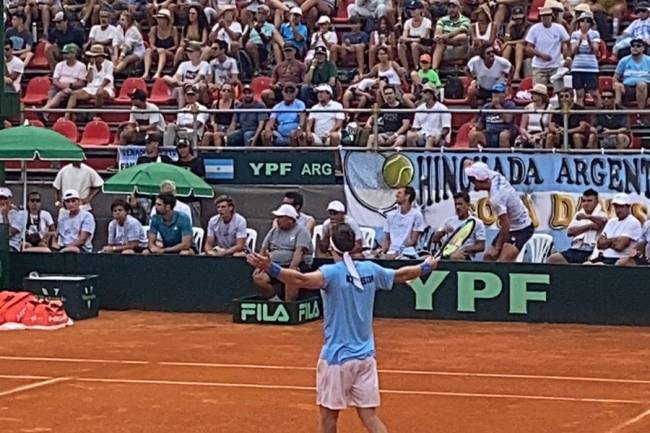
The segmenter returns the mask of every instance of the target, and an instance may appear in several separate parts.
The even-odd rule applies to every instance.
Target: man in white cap
[[[624,193],[617,193],[612,200],[612,204],[616,216],[607,222],[597,242],[597,247],[601,252],[598,257],[592,260],[592,263],[598,264],[615,265],[626,265],[628,261],[636,256],[636,251],[634,247],[635,242],[641,238],[642,232],[642,227],[640,222],[631,212],[632,201],[628,195]]]
[[[207,57],[205,55],[203,60],[208,60],[208,57],[215,53],[217,47],[214,43],[219,40],[226,42],[228,50],[233,57],[237,58],[239,50],[241,47],[241,39],[243,31],[241,24],[235,19],[237,11],[236,5],[224,5],[221,9],[222,14],[218,21],[213,27],[209,37],[212,43],[212,53],[208,52]]]
[[[303,13],[301,7],[295,6],[289,10],[290,16],[288,22],[283,22],[280,26],[280,33],[285,45],[293,45],[298,52],[298,56],[302,56],[304,54],[308,36],[308,28],[302,21],[302,17]],[[279,63],[279,59],[275,60]]]
[[[286,284],[286,288],[297,287],[309,290],[319,290],[323,299],[323,318],[324,341],[316,370],[317,402],[319,409],[321,433],[336,432],[340,410],[353,406],[366,430],[372,433],[386,433],[387,429],[377,414],[377,409],[380,405],[380,394],[372,324],[375,294],[379,290],[391,290],[393,285],[429,275],[438,265],[438,261],[430,256],[421,264],[392,269],[384,268],[371,261],[353,261],[350,254],[355,245],[353,230],[345,224],[339,224],[333,229],[330,244],[335,263],[321,266],[318,270],[305,274],[292,269],[286,269],[264,254],[250,254],[247,258],[248,263],[255,267],[256,271]]]
[[[55,24],[55,29],[51,31],[47,34],[47,38],[48,42],[45,46],[44,52],[47,58],[50,68],[53,69],[60,58],[60,51],[66,44],[73,43],[79,47],[83,47],[85,43],[85,35],[83,31],[77,27],[70,25],[64,11],[58,11],[51,21]]]
[[[318,241],[318,249],[321,253],[326,254],[331,253],[330,238],[332,231],[338,224],[347,224],[354,233],[354,248],[349,252],[353,256],[362,254],[363,248],[363,235],[357,222],[351,217],[346,214],[346,207],[341,201],[336,200],[329,202],[327,209],[329,218],[323,222],[322,229],[322,236]]]
[[[262,243],[261,254],[270,256],[271,260],[286,268],[305,271],[311,267],[313,260],[313,247],[310,234],[305,228],[297,223],[298,213],[292,205],[282,204],[278,209],[272,212],[276,219],[275,224],[266,235]],[[272,277],[266,272],[256,268],[253,274],[253,281],[259,295],[264,298],[276,301],[283,299],[287,301],[295,301],[299,294],[299,287],[285,288],[278,279]]]
[[[564,59],[569,58],[570,50],[570,36],[564,27],[560,24],[553,22],[553,10],[549,7],[544,7],[539,10],[541,22],[537,23],[530,28],[525,39],[527,44],[526,49],[528,55],[533,56],[532,65],[534,74],[533,79],[535,84],[553,85],[558,92],[563,86],[563,82],[560,78],[553,82],[552,78],[564,64]]]
[[[7,224],[9,225],[9,246],[11,251],[21,251],[22,233],[25,228],[25,216],[23,212],[18,211],[12,204],[12,200],[13,195],[10,189],[5,187],[0,187],[0,223]]]
[[[93,215],[89,212],[82,209],[80,195],[75,189],[68,189],[63,194],[63,201],[66,211],[59,214],[57,225],[57,238],[53,244],[53,249],[62,252],[76,253],[85,252],[92,252],[92,241],[95,231],[96,224]]]
[[[341,142],[341,131],[345,117],[342,106],[339,102],[332,100],[333,92],[330,84],[320,84],[314,89],[318,100],[318,104],[314,105],[308,116],[306,130],[306,140],[308,145],[315,145],[320,146],[324,145],[338,146]]]
[[[528,211],[518,194],[504,176],[492,170],[483,162],[475,162],[465,166],[465,174],[474,185],[477,191],[488,191],[489,204],[498,218],[499,231],[492,243],[483,256],[485,261],[513,262],[525,244],[532,236],[535,231]]]
[[[79,161],[75,161],[63,167],[57,174],[53,183],[56,193],[57,200],[54,206],[62,208],[61,195],[64,191],[70,190],[74,190],[79,194],[81,201],[81,209],[87,211],[92,211],[91,201],[98,194],[103,184],[103,180],[95,170],[86,164]]]

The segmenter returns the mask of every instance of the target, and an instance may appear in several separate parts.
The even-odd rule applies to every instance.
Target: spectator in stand
[[[345,67],[349,67],[353,66],[357,68],[359,76],[363,74],[365,69],[365,53],[368,47],[369,41],[369,37],[367,32],[362,31],[361,26],[361,21],[359,17],[352,17],[350,20],[350,32],[343,34],[341,45],[336,45],[332,47],[332,54],[337,64]]]
[[[23,246],[23,251],[34,252],[50,252],[49,248],[56,231],[53,218],[49,212],[42,209],[41,194],[35,191],[28,193],[28,207],[27,211],[22,211],[23,215],[22,220],[25,221],[25,227],[26,233],[25,238],[25,242]]]
[[[469,137],[470,147],[476,147],[481,146],[491,148],[507,148],[512,147],[516,138],[518,130],[514,122],[514,115],[501,112],[499,113],[482,114],[476,129],[470,132]],[[482,109],[495,110],[507,110],[516,109],[515,103],[509,100],[505,100],[506,86],[502,83],[496,83],[492,89],[492,101],[484,105]]]
[[[226,43],[226,48],[233,57],[237,58],[241,45],[241,39],[243,31],[240,23],[235,19],[237,10],[235,5],[225,5],[220,11],[222,15],[213,27],[208,39],[213,43],[210,51],[204,52],[203,58],[207,60],[213,56],[215,50],[219,47],[215,42],[222,41]]]
[[[308,41],[308,28],[302,21],[302,11],[300,7],[295,6],[290,9],[290,17],[288,21],[281,24],[280,27],[280,34],[284,42],[285,47],[288,45],[294,46],[297,51],[297,55],[301,57],[305,54],[307,41]]]
[[[54,69],[52,86],[49,91],[48,100],[43,108],[47,109],[60,107],[70,96],[73,92],[82,88],[86,85],[87,71],[86,65],[77,59],[77,55],[79,48],[75,44],[71,43],[62,48],[62,52],[64,60],[58,63]],[[48,113],[44,112],[40,112],[39,116],[44,123],[49,123]]]
[[[21,251],[22,243],[22,234],[26,224],[24,212],[18,210],[11,202],[13,195],[10,189],[5,187],[0,187],[0,223],[8,225],[9,243],[9,247],[10,251],[17,252]]]
[[[470,261],[475,260],[476,254],[483,252],[485,248],[485,225],[481,220],[470,214],[470,198],[468,192],[464,191],[453,195],[455,215],[447,218],[440,227],[433,235],[431,239],[431,243],[437,243],[449,236],[460,226],[470,219],[475,220],[476,226],[468,239],[462,244],[460,248],[449,257],[450,260],[459,261]]]
[[[420,70],[412,71],[410,75],[413,85],[412,90],[412,94],[419,95],[423,85],[429,84],[434,87],[437,88],[443,87],[438,74],[434,69],[431,69],[431,56],[428,54],[422,54],[419,59]]]
[[[475,18],[471,21],[474,21],[470,29],[470,35],[471,47],[470,54],[479,55],[486,46],[495,47],[495,43],[497,30],[497,26],[493,23],[490,9],[487,3],[483,3],[474,11],[473,15]]]
[[[608,220],[607,214],[602,209],[599,203],[598,194],[594,189],[589,189],[583,192],[580,202],[580,209],[574,216],[571,222],[567,228],[567,234],[571,239],[571,245],[569,249],[564,251],[552,254],[548,259],[548,263],[553,264],[582,264],[586,262],[593,253],[598,237]]]
[[[52,245],[52,249],[64,253],[70,253],[93,252],[92,240],[95,232],[96,224],[93,215],[88,211],[83,209],[82,202],[78,192],[72,188],[64,192],[63,199],[65,210],[59,213],[57,224],[57,237]]]
[[[614,75],[614,89],[616,97],[616,106],[622,106],[624,97],[626,101],[636,100],[637,105],[640,110],[645,110],[648,100],[648,88],[650,84],[650,56],[644,54],[645,43],[641,38],[636,38],[631,41],[631,54],[619,60]],[[635,122],[639,125],[645,125],[645,120],[643,115],[637,113]]]
[[[62,208],[61,197],[62,192],[70,190],[74,190],[81,201],[81,210],[92,211],[91,203],[93,199],[100,191],[103,184],[103,180],[95,170],[83,162],[75,161],[63,167],[57,174],[53,183],[56,193],[56,200],[55,207]]]
[[[311,235],[316,224],[315,218],[314,217],[303,212],[302,211],[304,204],[304,198],[302,194],[298,192],[290,191],[285,194],[282,200],[282,204],[287,204],[292,206],[296,210],[297,214],[297,218],[296,220],[297,224],[305,228],[311,236]]]
[[[42,26],[43,32],[42,34],[44,39],[47,39],[49,32],[50,23],[52,14],[56,14],[60,9],[60,3],[53,0],[37,0],[37,7],[40,15]]]
[[[327,209],[329,218],[324,221],[322,225],[322,236],[318,237],[317,244],[319,252],[326,255],[330,255],[330,238],[333,228],[340,224],[347,224],[353,230],[355,237],[355,243],[354,248],[349,252],[353,257],[362,258],[363,247],[363,235],[357,222],[351,217],[347,215],[345,205],[341,202],[336,200],[329,203]]]
[[[55,23],[55,29],[48,34],[48,42],[45,47],[44,51],[48,61],[50,68],[54,68],[57,62],[60,58],[60,51],[66,44],[73,43],[80,47],[84,47],[85,35],[81,29],[70,25],[63,11],[61,11],[56,13],[52,21]]]
[[[5,67],[4,81],[6,89],[11,89],[9,90],[21,94],[21,81],[25,66],[22,60],[18,57],[14,55],[11,42],[7,40],[4,45]]]
[[[409,107],[415,107],[411,99],[406,97],[403,94],[401,85],[403,81],[406,82],[406,71],[397,62],[390,60],[388,48],[380,47],[377,51],[377,55],[379,62],[371,69],[369,73],[364,75],[355,77],[354,82],[367,78],[386,78],[388,85],[392,86],[394,91],[396,92],[397,99]]]
[[[189,60],[182,62],[178,67],[174,76],[164,76],[163,79],[170,87],[174,88],[172,94],[177,100],[178,108],[185,106],[184,89],[185,86],[195,86],[198,92],[203,95],[208,95],[207,78],[210,72],[210,67],[208,63],[201,60],[201,46],[195,42],[190,42],[187,46],[187,50],[189,54]]]
[[[251,58],[256,72],[258,73],[262,70],[262,66],[267,64],[272,47],[271,42],[275,42],[274,46],[274,54],[276,59],[281,59],[282,57],[280,46],[282,39],[277,29],[268,20],[270,13],[270,8],[263,4],[258,6],[257,10],[255,13],[255,19],[244,28],[242,39],[242,44]]]
[[[322,46],[317,46],[315,50],[315,57],[305,75],[304,80],[304,84],[300,90],[300,99],[305,103],[307,107],[311,107],[316,101],[315,88],[323,84],[329,85],[332,89],[336,87],[337,79],[337,68],[333,61],[327,61],[327,49]]]
[[[355,0],[355,2],[348,4],[347,8],[348,16],[351,17],[358,17],[364,20],[369,18],[373,18],[380,21],[383,18],[390,19],[392,24],[394,24],[393,9],[393,2],[389,0]]]
[[[121,39],[121,34],[117,28],[117,27],[111,24],[112,14],[107,11],[101,11],[99,14],[100,24],[92,26],[90,31],[86,48],[89,48],[96,44],[102,45],[106,51],[107,55],[115,61],[118,57],[118,50],[117,48]]]
[[[600,113],[596,115],[594,125],[597,135],[591,135],[597,137],[597,143],[593,143],[588,147],[593,148],[599,147],[605,149],[624,149],[628,148],[631,142],[629,133],[630,129],[628,114],[617,114],[616,109],[614,92],[610,89],[605,89],[602,93],[602,109],[608,111],[605,113]]]
[[[82,30],[90,18],[94,7],[97,0],[90,0],[86,1],[80,0],[61,0],[63,10],[68,18],[70,18],[74,21],[78,21]]]
[[[334,64],[336,64],[337,57],[337,53],[334,48],[338,43],[337,33],[331,30],[331,19],[327,16],[322,16],[318,19],[317,26],[317,30],[312,34],[310,48],[305,57],[306,66],[308,69],[316,53],[316,49],[320,47],[325,48],[325,60],[329,59]],[[309,1],[321,1],[319,0],[306,0]]]
[[[419,1],[415,1],[412,17],[405,21],[402,34],[399,39],[398,48],[399,59],[402,66],[408,69],[409,65],[410,60],[415,69],[421,54],[429,51],[432,42],[431,37],[432,26],[433,24],[429,18],[425,17],[425,12],[423,4]]]
[[[145,154],[138,157],[136,164],[153,163],[163,163],[172,164],[173,162],[171,158],[165,154],[160,154],[160,146],[162,145],[163,135],[157,131],[152,131],[147,133],[144,140],[145,142]]]
[[[513,72],[511,63],[503,57],[496,55],[495,50],[492,45],[484,45],[480,55],[475,56],[470,59],[467,65],[467,74],[472,80],[468,89],[468,97],[469,103],[472,108],[476,108],[479,104],[482,105],[488,102],[491,98],[493,88],[496,84],[500,83],[506,86],[510,83]]]
[[[193,215],[193,209],[191,209],[189,205],[177,199],[173,206],[173,210],[178,213],[187,216],[189,219],[191,226],[194,218]],[[171,180],[166,180],[161,183],[160,188],[160,194],[170,194],[174,197],[177,197],[176,192],[176,184]],[[156,208],[154,207],[151,211],[151,218],[156,214]]]
[[[5,35],[5,40],[11,42],[14,55],[24,62],[25,65],[28,65],[34,54],[32,51],[34,44],[33,36],[25,26],[25,15],[21,13],[17,13],[11,16],[12,27],[8,28]]]
[[[90,99],[94,99],[95,107],[102,107],[106,99],[110,100],[115,97],[114,87],[113,64],[105,59],[106,55],[103,46],[99,45],[94,45],[85,55],[90,58],[87,70],[87,86],[72,92],[68,98],[67,109],[70,110],[76,107],[78,101],[86,101]],[[65,118],[68,119],[74,115],[69,111],[65,113]]]
[[[227,135],[227,131],[232,122],[235,113],[229,112],[219,112],[211,114],[211,130],[206,131],[203,137],[202,146],[208,146],[213,145],[220,148],[224,146],[224,142]],[[219,99],[214,102],[211,108],[218,110],[231,110],[235,108],[234,87],[230,84],[223,84],[219,95]]]
[[[607,221],[604,228],[597,241],[597,247],[601,251],[598,257],[590,261],[595,264],[616,265],[625,265],[637,255],[633,244],[641,238],[642,232],[642,227],[640,222],[631,212],[632,201],[628,195],[624,193],[618,193],[613,198],[612,203],[614,210],[616,216]]]
[[[194,255],[192,247],[192,236],[193,234],[191,220],[187,215],[176,211],[175,208],[177,201],[176,197],[170,192],[161,192],[156,199],[155,204],[155,215],[152,216],[148,236],[148,248],[143,251],[143,254],[167,254]],[[159,234],[161,239],[160,245],[157,239]]]
[[[283,49],[285,60],[277,64],[272,73],[273,84],[271,89],[265,89],[261,95],[263,101],[267,107],[272,107],[276,101],[282,99],[282,94],[285,83],[292,83],[294,86],[299,85],[304,81],[305,69],[304,63],[296,59],[297,47],[292,44],[286,44]]]
[[[379,19],[377,25],[377,29],[370,34],[369,43],[369,69],[372,70],[377,62],[377,55],[380,48],[388,49],[389,57],[394,59],[394,54],[396,54],[396,48],[397,44],[395,32],[391,28],[386,17],[384,17]],[[359,71],[362,76],[364,71]]]
[[[188,15],[186,24],[183,27],[180,37],[180,45],[174,57],[174,66],[179,65],[183,59],[187,50],[190,54],[197,47],[200,53],[202,49],[209,52],[210,48],[208,44],[209,30],[209,26],[206,18],[200,6],[196,5],[191,5],[188,9]],[[201,54],[198,55],[197,64],[201,59]],[[188,50],[191,46],[193,50]]]
[[[191,148],[190,143],[187,139],[179,139],[176,146],[178,156],[178,160],[173,162],[174,165],[186,168],[196,175],[202,178],[205,178],[205,169],[203,159],[199,156],[194,155]]]
[[[523,113],[521,119],[519,131],[520,134],[515,143],[516,147],[535,148],[545,148],[547,143],[546,136],[551,120],[551,114],[529,113]],[[535,84],[531,90],[532,101],[524,108],[527,110],[549,110],[548,88],[542,84]]]
[[[423,103],[417,107],[412,128],[406,133],[406,144],[408,147],[423,146],[427,148],[441,147],[448,146],[451,129],[451,124],[452,116],[447,107],[438,100],[438,89],[430,84],[425,84],[422,91],[423,99]],[[445,112],[430,113],[424,112],[428,110],[441,110]]]
[[[384,238],[381,247],[374,252],[376,257],[390,260],[399,258],[406,249],[412,249],[416,246],[421,234],[426,229],[426,224],[423,216],[421,212],[414,204],[416,197],[416,193],[413,187],[407,186],[397,190],[395,197],[398,208],[388,213],[384,227]]]
[[[364,108],[369,107],[380,99],[378,96],[380,92],[380,79],[365,78],[349,86],[344,93],[342,101],[344,108],[351,108],[353,103],[356,102],[356,108]],[[352,114],[352,118],[355,122],[359,116],[359,113]]]
[[[470,19],[464,16],[460,12],[461,5],[459,0],[449,0],[448,5],[448,15],[439,19],[437,22],[434,35],[434,39],[436,43],[433,55],[432,69],[438,70],[443,60],[449,60],[466,57],[468,48],[470,27]]]
[[[179,46],[179,34],[177,28],[171,25],[171,12],[166,9],[161,9],[155,14],[156,25],[151,28],[149,34],[149,42],[150,46],[145,50],[143,79],[148,80],[153,59],[157,56],[157,68],[153,78],[154,80],[161,77],[168,59],[172,59]]]
[[[232,121],[227,132],[226,144],[232,146],[256,146],[260,138],[266,121],[268,117],[267,113],[257,112],[247,112],[247,110],[256,109],[263,109],[267,107],[256,99],[251,87],[248,84],[243,86],[241,102],[237,103],[235,107],[237,110],[232,118]]]
[[[334,16],[336,5],[336,0],[305,0],[300,6],[305,16],[305,20],[309,28],[313,28],[315,23],[320,25],[322,17]],[[312,41],[312,49],[314,45]]]
[[[227,43],[222,40],[218,40],[213,45],[216,54],[215,58],[209,62],[210,70],[207,81],[208,81],[209,92],[213,93],[221,89],[224,84],[230,84],[232,89],[239,84],[239,70],[235,59],[227,55],[228,49]]]
[[[125,201],[121,199],[115,199],[111,205],[111,212],[113,217],[108,226],[108,235],[107,244],[102,248],[102,252],[107,253],[133,254],[142,252],[146,248],[148,243],[147,236],[141,223],[135,218],[128,213],[129,207]]]
[[[521,3],[517,0],[498,0],[494,17],[494,25],[497,30],[501,28],[502,25],[506,20],[509,14],[512,17],[515,13],[517,8],[521,7]]]
[[[531,25],[526,20],[523,7],[519,6],[514,6],[511,11],[510,20],[506,26],[503,40],[502,57],[511,62],[514,60],[514,69],[513,80],[519,81],[523,76],[523,63],[526,56],[526,46],[525,37]]]
[[[217,214],[210,218],[207,227],[207,237],[204,247],[204,251],[207,255],[220,257],[229,256],[240,256],[246,254],[245,249],[247,237],[247,221],[242,215],[235,211],[235,204],[233,199],[227,195],[221,195],[215,199],[215,202]]]
[[[198,102],[199,90],[194,86],[190,85],[186,85],[184,90],[186,105],[178,112],[175,124],[168,124],[165,131],[164,146],[172,145],[177,138],[185,138],[189,140],[193,140],[195,128],[197,132],[197,139],[202,140],[205,127],[209,119],[209,115],[206,107]]]
[[[129,66],[137,64],[143,60],[146,49],[144,45],[144,41],[132,14],[128,12],[124,12],[120,15],[118,31],[123,32],[123,36],[121,39],[121,45],[119,48],[119,56],[115,65],[115,73],[120,73]]]
[[[345,113],[343,113],[341,104],[333,100],[333,92],[331,86],[327,84],[321,84],[315,88],[318,100],[317,104],[313,106],[311,111],[308,116],[306,131],[306,141],[308,145],[322,146],[324,144],[330,146],[337,146],[341,144],[341,131],[345,117]]]
[[[563,87],[563,82],[560,76],[563,76],[561,68],[563,67],[564,58],[568,57],[569,51],[568,44],[570,37],[565,28],[560,24],[553,22],[553,9],[545,7],[539,10],[541,22],[537,23],[530,28],[526,36],[527,51],[529,55],[533,56],[532,64],[533,70],[533,79],[535,84],[553,85],[557,92]]]
[[[644,44],[650,44],[650,4],[646,2],[641,2],[636,5],[635,12],[636,18],[623,32],[617,43],[613,47],[613,52],[619,59],[631,54],[631,44],[633,39],[641,39]]]
[[[136,88],[130,94],[132,106],[128,122],[122,129],[119,134],[119,144],[124,145],[138,143],[142,143],[148,133],[153,132],[163,133],[166,124],[162,113],[158,112],[159,108],[155,104],[147,102],[147,94],[141,89]]]
[[[394,147],[403,146],[406,141],[406,133],[410,128],[411,123],[409,114],[401,112],[391,112],[385,110],[408,108],[398,101],[396,91],[394,87],[390,85],[386,85],[383,89],[382,94],[384,102],[380,107],[380,113],[377,120],[379,124],[379,133],[377,138],[374,134],[371,134],[368,140],[368,147],[373,148],[376,146],[385,146]],[[373,118],[371,115],[366,124],[366,128],[372,128],[373,122]]]
[[[596,134],[590,124],[589,116],[579,112],[585,108],[574,102],[574,94],[572,88],[566,88],[559,92],[560,105],[563,112],[570,112],[568,122],[568,132],[570,140],[570,146],[576,149],[580,149],[588,147],[596,142]],[[547,137],[547,148],[562,147],[563,139],[564,118],[562,114],[553,114]]]
[[[305,125],[306,116],[305,111],[305,104],[300,100],[296,98],[297,88],[295,84],[290,82],[285,82],[282,90],[284,98],[284,100],[274,106],[269,119],[262,134],[262,143],[267,146],[274,145],[283,146],[300,144],[304,142],[304,136],[302,131]]]
[[[600,107],[601,103],[599,93],[599,82],[598,78],[599,72],[599,65],[597,56],[601,40],[599,32],[591,29],[594,23],[593,15],[590,13],[582,13],[578,18],[579,29],[575,31],[571,34],[571,52],[573,55],[573,60],[571,66],[573,88],[576,90],[576,104],[584,106],[585,91],[589,92],[593,99],[596,107]]]

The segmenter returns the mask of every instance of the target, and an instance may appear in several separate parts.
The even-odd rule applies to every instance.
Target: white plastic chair
[[[315,226],[313,231],[312,242],[314,251],[318,251],[318,246],[317,244],[319,239],[322,239],[323,233],[323,225],[321,224],[322,225],[317,225]]]
[[[376,232],[374,228],[368,227],[360,227],[360,232],[361,230],[362,236],[363,242],[362,242],[364,250],[371,250],[374,248],[376,236]]]
[[[257,238],[258,234],[256,230],[247,227],[246,232],[246,246],[251,252],[255,252],[256,250],[256,246]]]
[[[553,238],[551,235],[542,233],[535,233],[525,244],[517,257],[516,262],[523,263],[526,250],[529,250],[530,263],[545,263],[553,243]]]
[[[203,228],[197,227],[192,227],[192,239],[194,247],[196,248],[199,253],[202,251],[202,247],[204,236],[205,233]]]

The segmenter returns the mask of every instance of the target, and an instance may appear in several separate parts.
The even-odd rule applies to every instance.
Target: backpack
[[[444,87],[444,95],[446,99],[462,99],[464,96],[464,89],[463,82],[457,77],[447,77]]]
[[[238,58],[239,74],[240,80],[248,82],[252,79],[255,71],[254,63],[248,53],[244,50],[240,50]]]
[[[16,292],[4,291],[0,293],[0,330],[12,330],[31,329],[50,330],[59,329],[73,324],[72,320],[68,317],[60,300],[52,300],[39,298],[28,292]]]

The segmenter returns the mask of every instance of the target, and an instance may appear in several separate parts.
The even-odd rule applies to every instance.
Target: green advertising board
[[[250,184],[336,184],[335,171],[335,151],[311,151],[250,151],[242,152],[226,151],[218,153],[202,153],[207,181],[215,183]]]

